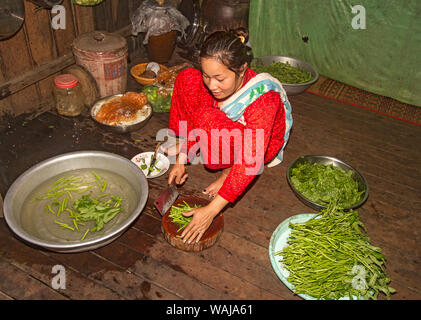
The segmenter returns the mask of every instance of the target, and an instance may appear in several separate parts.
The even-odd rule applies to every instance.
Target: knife
[[[174,184],[172,184],[155,200],[154,204],[161,216],[164,216],[165,214],[171,207],[179,195],[179,193],[176,188]]]
[[[149,167],[147,174],[147,176],[150,176],[150,174],[155,164],[156,160],[157,153],[159,148],[161,144],[161,142],[159,142],[156,147],[155,150],[155,151],[152,157]]]

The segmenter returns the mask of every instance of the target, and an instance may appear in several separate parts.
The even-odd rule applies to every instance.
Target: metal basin
[[[289,62],[290,65],[294,67],[298,67],[306,71],[312,73],[313,79],[307,82],[299,84],[290,84],[281,82],[283,87],[288,95],[296,95],[301,93],[308,89],[308,88],[318,80],[319,75],[316,69],[306,62],[292,57],[282,56],[278,56],[275,55],[271,56],[265,56],[257,58],[253,61],[252,65],[257,65],[262,64],[266,66],[278,62],[284,63]]]
[[[121,133],[127,133],[139,130],[141,128],[145,125],[152,116],[153,112],[152,107],[149,103],[147,105],[150,109],[150,114],[143,120],[139,122],[133,124],[127,125],[109,125],[96,120],[95,116],[97,112],[98,112],[102,105],[112,98],[119,97],[123,96],[123,94],[117,94],[106,97],[102,98],[96,101],[91,108],[90,113],[92,119],[101,127],[114,132]]]
[[[99,248],[111,242],[121,235],[142,212],[147,201],[148,195],[148,183],[142,171],[131,161],[121,156],[111,153],[96,151],[81,151],[60,155],[41,162],[26,171],[16,179],[7,192],[4,201],[4,217],[9,228],[24,242],[50,250],[58,252],[80,252]],[[105,170],[119,178],[119,187],[124,194],[124,199],[127,203],[127,210],[119,214],[114,220],[110,227],[104,228],[103,233],[94,234],[91,239],[87,238],[80,242],[80,237],[76,240],[49,234],[48,229],[43,230],[43,232],[33,231],[24,226],[24,206],[33,196],[34,192],[45,182],[67,172],[79,169]],[[29,213],[39,220],[39,215],[35,216],[35,212]]]
[[[364,191],[362,194],[359,202],[347,208],[344,208],[344,210],[348,210],[355,209],[359,207],[364,204],[368,197],[369,192],[369,188],[366,180],[362,174],[356,169],[350,165],[345,163],[342,161],[333,157],[318,155],[304,155],[306,156],[301,156],[291,162],[287,169],[287,179],[290,186],[293,191],[296,195],[303,203],[316,210],[321,210],[327,208],[327,206],[314,202],[307,198],[298,191],[293,185],[291,181],[291,170],[301,163],[308,162],[312,164],[322,164],[326,165],[331,164],[342,169],[347,172],[352,170],[352,178],[357,181],[358,185],[358,191]]]

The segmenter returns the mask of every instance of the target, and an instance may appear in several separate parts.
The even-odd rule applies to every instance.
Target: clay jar
[[[177,31],[173,30],[171,31],[160,35],[154,36],[149,36],[148,43],[146,46],[148,54],[150,61],[154,61],[160,63],[166,63],[171,59],[175,46],[177,34]]]

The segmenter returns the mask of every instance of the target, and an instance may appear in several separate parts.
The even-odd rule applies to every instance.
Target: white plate
[[[316,216],[316,214],[308,213],[301,214],[295,215],[289,218],[280,223],[273,233],[270,240],[269,249],[269,254],[271,263],[273,268],[275,272],[279,278],[290,290],[294,292],[294,287],[287,279],[289,275],[289,271],[284,267],[281,261],[283,256],[279,255],[275,255],[275,253],[281,250],[288,245],[287,240],[291,232],[289,225],[289,223],[302,223],[307,221]],[[296,294],[306,300],[315,300],[318,298],[305,294]],[[338,300],[349,300],[349,297],[343,297]],[[355,295],[352,299],[358,299]]]
[[[151,159],[152,155],[153,157],[154,152],[145,152],[137,155],[132,158],[131,161],[135,163],[143,172],[146,178],[155,178],[160,176],[164,174],[169,168],[170,164],[169,160],[166,156],[161,153],[157,152],[157,159],[155,163],[155,167],[159,169],[160,169],[160,171],[154,170],[151,172],[149,176],[147,176],[148,171]],[[141,168],[141,165],[143,165],[145,164],[148,166],[144,169]],[[144,158],[144,162],[143,164],[143,160]]]

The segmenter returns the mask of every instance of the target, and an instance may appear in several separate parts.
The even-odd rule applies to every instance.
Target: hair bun
[[[240,28],[230,30],[230,32],[236,36],[236,37],[240,39],[243,44],[247,44],[249,35],[247,29],[243,27],[238,27]]]

